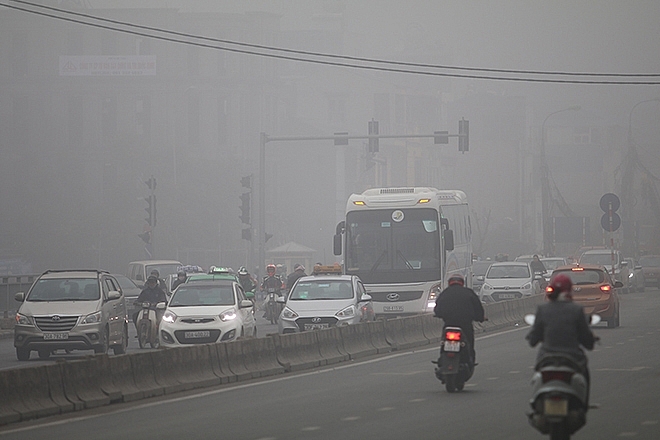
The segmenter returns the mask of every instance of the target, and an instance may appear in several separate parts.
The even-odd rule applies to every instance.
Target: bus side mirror
[[[453,230],[449,229],[445,230],[443,234],[444,238],[444,249],[447,251],[453,251],[454,249],[454,243]]]
[[[333,251],[334,255],[338,256],[341,255],[342,251],[342,235],[338,234],[335,234],[333,238]]]

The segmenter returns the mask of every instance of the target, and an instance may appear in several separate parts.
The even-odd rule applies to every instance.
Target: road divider
[[[106,354],[92,355],[81,359],[0,371],[0,425],[120,402],[126,402],[198,388],[208,387],[324,366],[384,353],[438,343],[442,337],[442,321],[429,314],[413,316],[305,332],[280,335],[276,334],[257,339],[248,338],[230,342],[186,346],[111,356]],[[488,321],[474,324],[477,332],[497,330],[520,323],[525,313],[534,313],[538,304],[543,303],[543,294],[528,298],[484,305]]]

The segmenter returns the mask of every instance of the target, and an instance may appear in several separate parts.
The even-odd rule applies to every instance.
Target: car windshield
[[[640,258],[639,263],[642,267],[660,267],[660,256],[645,256]]]
[[[173,274],[176,275],[180,265],[176,264],[158,264],[156,265],[147,265],[146,270],[147,274],[149,274],[154,270],[158,270],[160,278],[165,278],[168,276]]]
[[[566,264],[564,260],[562,259],[541,259],[542,263],[543,263],[546,270],[551,271],[557,268],[558,267]]]
[[[119,284],[122,290],[126,290],[139,289],[139,287],[131,280],[127,277],[122,275],[115,275],[115,277]]]
[[[341,281],[310,281],[298,282],[288,298],[291,300],[323,300],[346,299],[353,298],[353,291],[350,281]]]
[[[202,286],[182,284],[178,287],[170,301],[168,307],[206,306],[235,305],[235,300],[234,293],[232,285]]]
[[[580,259],[580,264],[587,264],[604,265],[602,266],[608,265],[608,266],[612,264],[612,256],[610,252],[604,253],[584,253]],[[616,259],[616,253],[615,256]]]
[[[524,262],[529,263],[534,259],[533,256],[520,256],[516,258],[515,261],[520,262]]]
[[[485,275],[489,267],[491,266],[492,262],[474,262],[472,267],[474,276],[481,276]]]
[[[518,265],[500,265],[496,266],[494,265],[489,268],[487,275],[487,278],[493,279],[514,278],[530,278],[530,272],[528,266]]]
[[[35,302],[44,301],[91,301],[100,299],[99,285],[97,278],[83,278],[65,279],[59,278],[57,279],[41,279],[36,282],[32,288],[26,300]]]
[[[605,275],[603,271],[595,269],[587,269],[583,270],[574,270],[558,271],[554,274],[561,273],[569,276],[573,284],[576,285],[601,284],[605,279]]]

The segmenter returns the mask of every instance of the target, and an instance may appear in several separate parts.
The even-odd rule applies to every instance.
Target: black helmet
[[[241,266],[238,271],[238,274],[241,275],[247,275],[248,273],[248,272],[245,266]]]
[[[179,271],[177,274],[178,277],[182,276],[186,277],[184,276],[187,276],[185,271]]]
[[[158,278],[152,275],[150,275],[147,279],[146,281],[147,283],[152,282],[152,281],[157,283],[158,282]]]

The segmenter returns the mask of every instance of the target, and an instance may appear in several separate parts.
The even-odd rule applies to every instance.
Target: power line
[[[502,81],[572,84],[607,85],[660,85],[660,82],[653,81],[583,80],[491,76],[436,72],[372,66],[342,62],[319,60],[286,55],[273,54],[226,47],[156,35],[89,22],[24,8],[0,2],[0,6],[33,14],[97,28],[119,32],[171,42],[218,50],[285,60],[340,67],[396,73],[412,74],[430,76]],[[476,68],[409,63],[319,53],[257,45],[194,35],[107,19],[18,0],[11,1],[45,9],[122,26],[131,27],[188,38],[199,39],[218,43],[236,45],[264,50],[277,51],[295,54],[373,63],[439,69],[448,69],[469,71],[543,75],[617,76],[622,77],[654,77],[660,74],[620,74],[561,72],[551,72]]]

